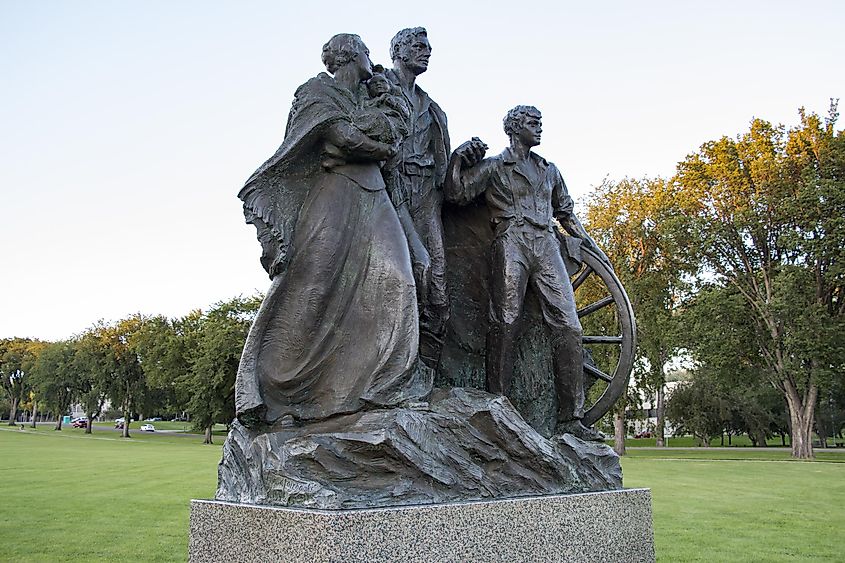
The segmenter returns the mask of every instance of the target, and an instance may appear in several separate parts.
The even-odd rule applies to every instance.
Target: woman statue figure
[[[431,375],[414,369],[418,348],[417,298],[407,241],[382,179],[380,165],[394,155],[399,138],[385,138],[385,131],[402,131],[383,122],[392,118],[369,103],[365,82],[373,76],[368,49],[357,35],[342,34],[334,36],[323,48],[322,59],[332,77],[324,72],[297,88],[283,143],[274,155],[253,174],[239,194],[248,222],[256,225],[263,250],[261,261],[273,281],[246,340],[236,383],[236,416],[247,427],[267,425],[283,419],[304,422],[372,407],[389,407],[426,398],[432,387]]]

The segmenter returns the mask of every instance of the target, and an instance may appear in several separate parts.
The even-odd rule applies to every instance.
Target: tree
[[[261,296],[246,298],[239,297],[213,305],[206,313],[196,310],[179,319],[169,320],[163,317],[149,318],[133,337],[133,344],[140,358],[149,389],[167,391],[169,400],[191,414],[191,420],[195,429],[204,433],[204,443],[212,443],[212,429],[216,422],[231,423],[234,411],[234,384],[245,339],[261,300]]]
[[[831,382],[820,395],[819,405],[816,414],[816,426],[822,447],[828,447],[827,439],[832,437],[841,443],[845,426],[845,378],[840,377]]]
[[[62,427],[62,417],[68,411],[76,396],[78,388],[78,379],[77,372],[73,364],[75,349],[73,341],[59,341],[45,344],[38,354],[32,368],[32,385],[40,399],[41,403],[56,416],[56,423],[55,430],[60,431]]]
[[[108,330],[101,324],[88,329],[76,342],[76,348],[74,356],[74,367],[77,371],[78,377],[78,399],[86,414],[87,422],[85,433],[91,435],[94,417],[99,416],[108,398],[112,383],[111,379],[113,363],[113,353]]]
[[[104,375],[108,382],[108,396],[113,405],[121,410],[124,420],[122,437],[130,438],[129,428],[133,413],[137,407],[143,403],[146,390],[146,384],[140,358],[135,343],[135,338],[148,319],[139,314],[118,321],[111,325],[101,322],[94,327],[105,346],[106,354],[103,364]]]
[[[720,388],[706,372],[700,371],[695,373],[690,381],[684,382],[674,389],[667,403],[667,416],[676,427],[677,431],[691,434],[699,440],[702,446],[708,447],[711,439],[721,434],[723,429],[726,416],[725,410],[730,403],[720,392]]]
[[[261,302],[260,295],[248,298],[238,297],[228,301],[215,304],[200,320],[198,332],[188,334],[196,338],[196,345],[190,357],[190,370],[177,384],[190,394],[188,408],[195,428],[204,431],[204,443],[212,443],[212,427],[217,422],[230,423],[234,413],[234,387],[240,358],[249,328]]]
[[[18,405],[27,398],[29,389],[27,379],[38,352],[44,344],[40,342],[25,338],[12,338],[0,340],[0,377],[2,377],[2,384],[10,404],[8,425],[14,425],[17,415]]]
[[[183,412],[188,410],[191,394],[187,387],[181,383],[190,378],[191,358],[196,354],[203,315],[202,310],[195,310],[183,317],[171,320],[161,316],[153,317],[146,322],[135,337],[135,346],[143,360],[143,368],[148,387],[158,395],[159,407],[165,406],[172,411]]]
[[[727,434],[747,432],[753,441],[765,446],[775,419],[775,409],[771,404],[771,387],[767,373],[768,367],[756,342],[755,326],[749,304],[734,288],[705,283],[695,296],[688,301],[681,320],[683,346],[695,361],[698,371],[706,372],[712,384],[717,387],[719,396],[730,404],[723,409],[730,413],[725,420]]]
[[[690,256],[701,263],[703,274],[712,276],[718,284],[733,287],[748,304],[757,347],[766,364],[771,383],[783,394],[790,414],[793,457],[812,458],[812,430],[820,383],[836,374],[843,364],[843,347],[835,335],[843,327],[845,270],[845,134],[835,131],[836,103],[832,103],[827,120],[800,110],[801,125],[791,130],[754,118],[749,131],[733,139],[727,137],[706,143],[680,163],[674,182],[696,202],[686,218]]]
[[[666,365],[677,352],[678,342],[675,328],[680,297],[686,290],[685,273],[693,270],[684,260],[679,247],[685,243],[683,231],[677,228],[685,211],[685,197],[677,185],[658,178],[644,180],[625,179],[618,182],[605,181],[590,197],[587,203],[587,220],[589,232],[611,259],[615,270],[631,300],[637,320],[638,356],[634,371],[635,382],[657,396],[657,446],[664,446]],[[624,420],[615,420],[617,449],[623,449]],[[624,410],[618,410],[615,417],[624,417]]]

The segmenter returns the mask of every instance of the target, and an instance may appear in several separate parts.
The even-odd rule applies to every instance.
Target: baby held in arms
[[[364,102],[363,107],[354,117],[355,125],[370,137],[383,143],[394,144],[398,143],[407,135],[409,128],[410,109],[400,92],[398,86],[394,86],[385,76],[383,67],[376,65],[373,69],[373,76],[367,82],[368,99]]]

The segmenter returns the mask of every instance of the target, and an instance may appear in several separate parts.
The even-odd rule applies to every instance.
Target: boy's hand
[[[462,168],[468,168],[474,166],[484,158],[488,147],[479,137],[473,137],[472,139],[461,144],[453,153],[461,158],[461,162]]]

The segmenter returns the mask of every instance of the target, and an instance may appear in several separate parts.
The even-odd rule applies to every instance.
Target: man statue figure
[[[401,89],[411,111],[408,135],[400,146],[397,156],[396,186],[392,187],[392,198],[409,241],[414,269],[415,280],[419,290],[420,330],[420,358],[429,368],[436,369],[439,362],[449,311],[445,278],[445,255],[441,214],[443,198],[443,186],[450,147],[445,113],[416,83],[416,77],[426,71],[432,50],[424,27],[400,30],[391,40],[390,51],[394,67],[386,71],[388,78]]]
[[[446,199],[457,204],[467,204],[484,192],[495,237],[491,248],[490,277],[490,305],[486,352],[486,380],[489,393],[508,395],[513,377],[515,345],[527,287],[530,283],[540,300],[544,321],[552,332],[554,375],[554,385],[558,402],[556,434],[570,433],[583,440],[600,440],[605,437],[599,432],[580,423],[584,413],[584,388],[582,330],[577,314],[573,289],[563,261],[554,218],[569,233],[607,261],[572,211],[575,206],[557,167],[532,151],[532,147],[539,145],[542,131],[540,112],[534,106],[517,106],[508,112],[504,120],[504,128],[511,145],[498,156],[482,159],[487,146],[477,139],[455,151],[450,161],[445,188]]]

